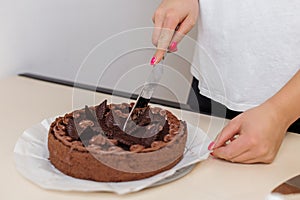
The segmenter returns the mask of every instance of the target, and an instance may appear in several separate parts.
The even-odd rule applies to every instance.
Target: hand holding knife
[[[166,56],[166,53],[171,52],[177,51],[177,42],[175,41],[171,42],[171,40],[174,35],[175,31],[177,31],[179,27],[179,25],[178,24],[174,30],[170,29],[155,29],[154,32],[161,30],[161,33],[159,38],[157,42],[157,49],[154,56],[151,60],[152,70],[150,74],[145,82],[143,87],[138,97],[136,102],[130,112],[123,126],[122,130],[125,132],[127,124],[136,108],[142,108],[147,107],[148,104],[154,92],[158,85],[163,74],[163,66],[164,60]],[[176,34],[179,35],[183,35],[181,34]]]
[[[132,115],[133,111],[137,108],[142,108],[147,107],[148,103],[149,103],[152,96],[160,81],[163,74],[164,69],[163,65],[164,61],[164,57],[162,61],[162,62],[155,65],[154,65],[150,74],[145,82],[141,91],[138,97],[136,102],[130,112],[123,126],[122,130],[125,131],[126,127],[126,126]]]

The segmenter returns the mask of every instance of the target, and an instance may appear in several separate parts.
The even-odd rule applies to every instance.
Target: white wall
[[[151,29],[140,29],[144,27],[152,27],[151,17],[160,1],[155,0],[49,0],[0,0],[0,78],[23,72],[29,72],[72,81],[76,80],[80,82],[136,93],[150,69],[146,67],[154,51],[151,42]],[[157,91],[156,97],[176,101],[185,102],[188,94],[188,89],[191,78],[188,62],[175,55],[167,55],[166,64],[171,67],[166,67],[165,74],[162,82],[166,89]],[[183,44],[179,47],[185,56],[190,60],[194,51],[192,45],[185,45],[183,40]],[[98,45],[81,68],[83,61],[93,48]],[[194,38],[196,34],[194,29],[190,35]],[[105,40],[115,34],[119,34],[109,40]],[[138,51],[134,49],[144,47]],[[111,64],[110,63],[117,58],[119,58]],[[123,56],[119,53],[125,53]],[[134,72],[129,74],[128,71]]]

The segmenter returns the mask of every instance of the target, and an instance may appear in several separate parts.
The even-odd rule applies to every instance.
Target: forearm
[[[300,70],[298,70],[296,74],[287,82],[285,86],[278,91],[274,96],[267,100],[264,104],[269,105],[272,110],[275,111],[276,116],[286,127],[287,128],[295,121],[300,117]]]

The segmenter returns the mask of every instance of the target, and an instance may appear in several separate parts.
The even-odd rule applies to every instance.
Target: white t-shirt
[[[193,75],[200,80],[199,88],[200,93],[212,99],[225,105],[232,110],[243,111],[260,104],[273,95],[300,69],[300,0],[199,0],[200,4],[200,18],[198,22],[198,44],[195,53],[193,65],[191,70]]]

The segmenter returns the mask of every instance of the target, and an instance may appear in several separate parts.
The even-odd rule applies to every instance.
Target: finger
[[[158,42],[157,49],[154,55],[155,61],[153,64],[156,64],[160,62],[164,56],[164,55],[167,50],[174,33],[174,30],[170,29],[164,29],[166,28],[162,29],[160,34]]]
[[[231,161],[232,161],[242,155],[249,151],[250,147],[250,144],[248,144],[247,139],[248,138],[242,135],[239,138],[231,140],[233,142],[231,142],[227,145],[214,149],[213,154],[216,157]]]
[[[240,120],[240,116],[242,115],[240,115],[230,121],[223,129],[219,134],[214,142],[214,146],[213,149],[219,148],[220,147],[224,145],[226,141],[230,140],[232,138],[237,134],[239,133],[240,129],[240,124],[241,126]]]
[[[187,16],[183,22],[182,22],[178,28],[178,29],[175,33],[169,46],[169,50],[170,52],[174,52],[177,51],[177,45],[183,38],[193,27],[195,25],[195,21],[193,20],[191,16]]]
[[[163,26],[163,27],[159,36],[157,47],[157,50],[153,57],[155,61],[152,63],[151,61],[151,64],[156,64],[160,62],[164,56],[165,52],[166,52],[173,37],[175,29],[179,23],[179,20],[174,13],[171,12],[166,14],[164,19]]]
[[[237,160],[237,162],[246,163],[272,163],[276,155],[277,154],[266,154],[258,155],[260,154],[256,151],[255,150],[257,149],[254,149],[252,150],[235,158],[234,157],[234,161]]]
[[[234,158],[233,158],[229,161],[233,162],[244,163],[246,164],[257,163],[261,162],[257,156],[251,151],[249,151],[251,150],[247,151]]]
[[[152,35],[152,43],[156,46],[157,46],[159,37],[161,33],[162,28],[164,19],[164,13],[158,10],[157,10],[153,16],[154,28]]]
[[[242,154],[232,159],[231,162],[246,163],[244,164],[256,163],[258,162],[257,158],[254,158],[256,157],[252,155],[251,151],[246,151],[248,152],[245,152]]]

